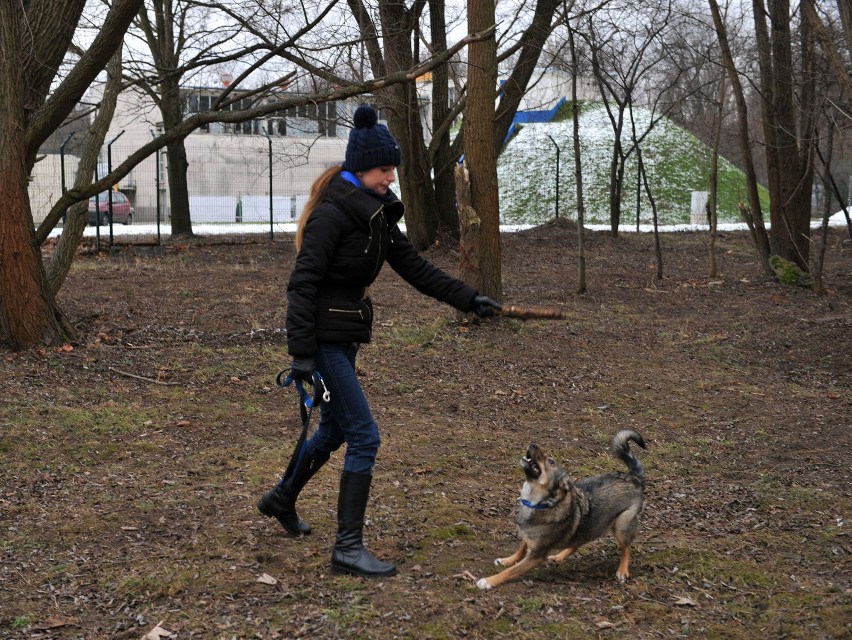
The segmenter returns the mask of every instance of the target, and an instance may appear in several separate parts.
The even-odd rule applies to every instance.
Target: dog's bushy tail
[[[641,462],[631,451],[629,447],[630,440],[644,449],[646,448],[644,440],[640,433],[631,429],[621,429],[613,437],[610,445],[610,449],[613,455],[624,462],[627,466],[631,475],[638,480],[644,489],[645,483],[644,467]]]

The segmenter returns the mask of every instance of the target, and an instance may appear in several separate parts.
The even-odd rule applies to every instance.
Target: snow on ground
[[[200,236],[227,235],[270,234],[270,224],[240,223],[242,224],[193,224],[193,232]],[[116,225],[113,228],[113,236],[157,236],[157,229],[155,224]],[[696,231],[707,230],[707,225],[684,225],[659,225],[659,231],[666,233],[682,231]],[[296,233],[296,223],[281,223],[273,225],[273,234]],[[747,230],[745,223],[726,223],[717,225],[719,231]],[[846,221],[843,211],[839,211],[829,219],[829,226],[846,226]],[[536,225],[500,225],[501,232],[509,233],[531,228]],[[597,231],[609,231],[609,225],[595,224],[586,224],[585,229]],[[621,233],[637,232],[635,224],[629,224],[618,227]],[[109,228],[103,225],[100,229],[100,239],[106,243],[109,239]],[[84,237],[97,237],[97,227],[90,226],[84,230]],[[170,236],[171,232],[170,224],[161,224],[160,231],[161,236]],[[639,233],[653,233],[653,225],[640,224]],[[58,237],[62,231],[60,226],[51,232],[50,237]],[[811,223],[811,228],[820,228],[821,220],[815,219]],[[404,224],[399,226],[404,232]]]

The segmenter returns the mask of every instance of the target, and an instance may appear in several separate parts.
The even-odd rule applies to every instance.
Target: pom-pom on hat
[[[399,166],[402,160],[400,148],[396,140],[385,125],[379,124],[376,111],[368,105],[360,105],[356,110],[353,116],[353,122],[354,126],[350,133],[345,155],[344,170],[355,172],[366,171],[375,167],[384,166]]]

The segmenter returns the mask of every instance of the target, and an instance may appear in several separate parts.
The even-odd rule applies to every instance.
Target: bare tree
[[[631,146],[625,147],[624,138],[625,119],[628,111],[638,96],[641,84],[666,55],[665,49],[657,45],[664,30],[668,28],[672,13],[670,2],[654,7],[643,6],[640,11],[630,12],[630,7],[623,5],[609,5],[590,17],[585,35],[590,49],[593,73],[596,81],[613,130],[614,140],[610,164],[610,234],[617,238],[623,200],[625,165]],[[657,121],[665,114],[659,113]],[[653,12],[653,18],[648,15],[649,11]]]
[[[465,117],[465,160],[470,176],[472,206],[480,222],[480,238],[479,253],[481,281],[476,284],[484,294],[498,301],[502,301],[502,287],[499,230],[499,209],[496,166],[497,156],[494,132],[495,127],[494,100],[497,83],[497,47],[495,38],[489,38],[471,46],[469,52],[469,97]],[[468,0],[468,22],[471,29],[484,30],[495,24],[495,0]]]
[[[63,79],[51,90],[85,5],[85,0],[31,0],[25,3],[0,3],[0,199],[4,204],[0,214],[0,332],[14,350],[36,345],[61,343],[73,330],[56,304],[33,233],[33,222],[28,191],[28,177],[33,167],[39,147],[62,122],[80,100],[86,90],[121,45],[123,35],[142,0],[115,0],[98,34],[89,48]]]
[[[122,44],[123,37],[141,5],[141,0],[115,0],[91,45],[61,78],[59,71],[83,11],[85,0],[32,0],[23,7],[0,2],[0,197],[5,204],[0,213],[0,336],[15,351],[41,345],[57,345],[74,336],[74,331],[57,304],[38,247],[69,207],[115,184],[143,159],[208,122],[240,122],[309,102],[335,101],[380,90],[395,83],[410,83],[413,79],[445,63],[462,48],[480,36],[468,36],[443,53],[405,71],[327,91],[258,104],[253,108],[239,111],[198,113],[181,121],[173,130],[142,146],[106,176],[87,186],[70,188],[56,202],[38,230],[34,231],[27,184],[40,145],[59,127]]]

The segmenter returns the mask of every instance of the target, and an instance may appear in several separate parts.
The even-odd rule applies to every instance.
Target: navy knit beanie
[[[356,110],[353,117],[354,126],[350,133],[346,151],[343,169],[354,173],[364,171],[381,166],[399,166],[402,160],[400,147],[395,139],[386,126],[378,123],[378,117],[375,110],[368,105],[361,105]]]

